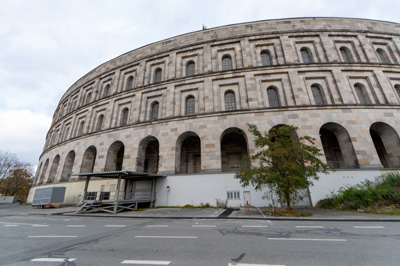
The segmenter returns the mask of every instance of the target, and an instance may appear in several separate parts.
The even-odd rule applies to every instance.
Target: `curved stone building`
[[[255,151],[253,136],[248,133],[246,123],[256,124],[260,130],[265,131],[280,125],[294,125],[299,127],[298,134],[314,137],[317,145],[325,154],[324,159],[338,171],[325,177],[310,188],[312,204],[339,187],[360,182],[366,178],[373,179],[384,169],[400,167],[400,143],[398,134],[400,127],[400,24],[373,20],[334,18],[295,18],[252,22],[207,29],[178,36],[141,47],[104,63],[85,75],[68,89],[58,104],[40,161],[34,186],[28,199],[32,200],[34,189],[50,186],[67,186],[65,204],[77,204],[82,197],[84,181],[72,174],[126,170],[166,175],[153,184],[143,181],[126,182],[123,186],[125,198],[134,197],[155,184],[156,205],[215,204],[222,202],[232,206],[242,205],[247,201],[254,205],[266,205],[262,192],[257,192],[252,188],[242,188],[233,176],[244,156]],[[115,191],[115,180],[102,179],[90,184],[93,198],[100,193]]]

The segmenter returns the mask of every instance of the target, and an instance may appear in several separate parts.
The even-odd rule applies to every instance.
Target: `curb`
[[[163,217],[157,216],[120,216],[104,215],[96,214],[92,215],[84,214],[70,214],[70,211],[65,213],[54,213],[49,215],[70,216],[88,217],[109,218],[119,218],[142,219],[175,219],[180,220],[185,219],[190,220],[197,219],[220,220],[262,220],[285,221],[324,221],[347,222],[400,222],[400,219],[377,219],[373,218],[369,219],[345,218],[342,219],[338,218],[307,218],[277,217],[269,217],[265,218],[261,217],[200,217],[196,217],[162,216]]]

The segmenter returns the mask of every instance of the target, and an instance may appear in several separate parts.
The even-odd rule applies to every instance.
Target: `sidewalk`
[[[400,216],[379,215],[363,213],[313,208],[302,208],[298,209],[300,213],[311,213],[313,216],[301,217],[280,217],[264,215],[266,208],[261,208],[251,207],[248,212],[246,207],[234,209],[228,216],[220,215],[225,212],[225,209],[219,208],[194,208],[190,209],[180,208],[150,208],[139,211],[129,211],[116,214],[100,212],[96,213],[74,214],[78,207],[65,207],[40,209],[32,208],[31,206],[15,204],[0,204],[0,216],[31,215],[53,215],[76,216],[122,218],[127,218],[182,219],[257,219],[280,220],[324,221],[385,221],[400,222]]]

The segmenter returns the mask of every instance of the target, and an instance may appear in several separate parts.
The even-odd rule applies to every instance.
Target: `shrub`
[[[383,205],[400,204],[400,172],[397,171],[384,174],[374,183],[369,181],[365,181],[353,186],[349,186],[340,188],[337,194],[332,193],[331,195],[319,201],[317,207],[329,209],[335,208],[348,209],[356,209],[368,207],[374,204],[377,205]]]

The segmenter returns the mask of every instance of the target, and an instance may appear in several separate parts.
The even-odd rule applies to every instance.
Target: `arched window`
[[[86,104],[90,103],[91,102],[91,98],[92,94],[93,93],[89,92],[86,97]]]
[[[158,119],[159,107],[159,103],[156,101],[152,103],[151,108],[150,119],[152,120],[156,120]]]
[[[280,105],[278,93],[276,88],[272,87],[269,87],[267,90],[267,92],[269,104],[270,107],[279,107]]]
[[[162,70],[161,68],[157,68],[154,73],[154,83],[157,83],[162,81]]]
[[[387,54],[382,48],[378,48],[376,51],[381,62],[382,63],[391,63],[391,61]]]
[[[83,135],[84,131],[85,122],[83,121],[81,121],[78,132],[78,136],[79,136]]]
[[[357,84],[354,85],[354,88],[358,97],[360,104],[367,104],[368,102],[362,85],[357,83]]]
[[[311,87],[312,92],[314,99],[316,105],[321,105],[325,104],[321,88],[319,85],[315,84],[314,83]]]
[[[110,92],[110,86],[111,85],[107,84],[104,89],[103,93],[103,97],[105,97],[109,96]]]
[[[229,91],[225,93],[225,110],[236,110],[236,102],[235,95],[233,91]]]
[[[104,118],[104,115],[102,114],[100,115],[99,116],[97,120],[96,129],[96,131],[98,131],[102,130]]]
[[[349,48],[343,46],[343,47],[340,48],[340,52],[342,56],[343,62],[353,62],[353,58],[351,52]]]
[[[127,84],[126,89],[127,90],[133,89],[133,80],[134,82],[133,76],[129,76],[127,80]]]
[[[269,52],[265,50],[260,53],[261,58],[261,62],[262,66],[268,66],[272,65],[272,61],[271,56]]]
[[[129,110],[128,108],[124,108],[121,113],[121,116],[120,125],[123,126],[128,124],[128,118]]]
[[[400,97],[400,84],[397,84],[393,87],[395,87],[395,90],[398,95],[399,99]]]
[[[187,96],[186,103],[186,115],[191,115],[195,113],[195,98],[193,96],[189,96],[188,98]]]
[[[304,47],[300,49],[300,52],[302,57],[303,63],[309,64],[307,63],[313,63],[312,53],[311,52],[309,48]]]
[[[231,70],[232,68],[232,60],[230,55],[224,55],[222,58],[222,68],[223,72],[225,70]]]
[[[195,75],[195,63],[193,61],[189,61],[186,66],[186,76],[191,76]]]

